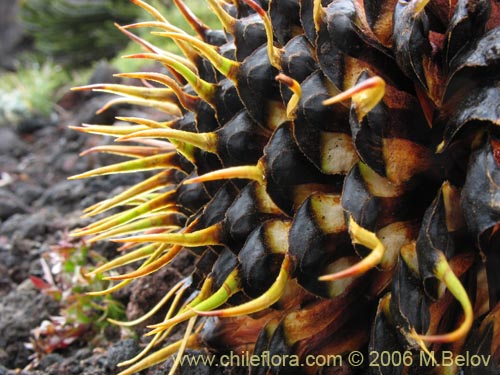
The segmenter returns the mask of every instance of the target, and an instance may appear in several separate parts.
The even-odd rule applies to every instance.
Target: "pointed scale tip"
[[[265,181],[265,177],[262,169],[259,164],[254,166],[241,166],[233,167],[222,169],[207,173],[206,174],[183,181],[183,184],[188,184],[221,180],[228,179],[248,179],[256,181],[262,185]]]
[[[208,4],[219,20],[226,31],[230,33],[234,33],[236,24],[238,20],[234,18],[228,13],[225,10],[217,0],[208,0]]]
[[[189,69],[183,62],[174,56],[174,57],[162,54],[148,53],[139,53],[137,54],[127,55],[122,58],[136,58],[149,59],[157,61],[172,69],[183,77],[192,87],[201,98],[210,103],[217,89],[217,85],[206,81],[199,77],[194,71]],[[176,36],[181,34],[172,34]]]
[[[385,247],[375,234],[358,225],[351,216],[349,220],[349,231],[350,231],[353,243],[361,244],[371,250],[370,254],[354,265],[342,271],[332,274],[319,277],[319,281],[333,281],[348,277],[359,276],[365,273],[376,266],[382,261],[385,251]]]
[[[462,307],[464,315],[463,321],[461,323],[454,331],[444,334],[432,335],[420,335],[414,331],[409,335],[416,340],[420,340],[424,342],[435,343],[451,343],[463,339],[469,332],[472,326],[474,318],[473,308],[469,297],[459,278],[456,276],[445,257],[442,253],[435,267],[435,277],[439,280],[446,286],[448,290],[456,299]]]
[[[298,107],[298,105],[302,95],[301,87],[299,83],[294,79],[280,72],[275,78],[275,79],[284,84],[294,93],[287,104],[286,110],[286,114],[288,118],[292,119],[295,117],[295,113]]]
[[[130,0],[132,3],[140,7],[146,11],[159,21],[162,22],[169,23],[157,9],[141,0]]]
[[[287,253],[285,256],[278,276],[269,289],[262,295],[246,303],[225,309],[206,311],[200,311],[193,307],[192,309],[196,314],[204,316],[233,317],[252,314],[253,313],[261,311],[269,307],[278,301],[284,293],[289,277],[291,265],[290,258]]]
[[[197,96],[191,95],[184,92],[177,81],[168,76],[164,74],[152,72],[138,72],[134,73],[123,73],[115,74],[114,76],[122,78],[132,78],[151,81],[157,82],[167,86],[168,87],[173,90],[173,91],[184,108],[193,112],[197,110],[197,105],[200,100]]]

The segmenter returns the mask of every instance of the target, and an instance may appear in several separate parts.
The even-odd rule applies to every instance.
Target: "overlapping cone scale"
[[[345,361],[307,366],[249,364],[250,373],[319,373],[436,374],[469,373],[466,365],[438,366],[445,355],[482,355],[490,360],[472,373],[498,374],[500,359],[500,281],[497,270],[500,264],[500,73],[500,4],[494,0],[372,0],[211,0],[201,1],[220,19],[221,29],[211,29],[181,0],[174,1],[193,30],[178,29],[144,0],[131,1],[152,17],[151,21],[118,28],[148,51],[127,57],[158,61],[170,72],[128,72],[121,77],[155,82],[156,86],[97,85],[78,88],[111,91],[123,97],[117,100],[163,110],[163,118],[120,118],[127,126],[81,125],[75,130],[113,136],[121,145],[97,147],[83,153],[110,152],[129,158],[121,163],[98,168],[72,178],[151,170],[149,179],[87,209],[86,216],[103,215],[110,209],[123,209],[75,231],[74,235],[121,242],[125,253],[94,271],[119,283],[104,292],[111,292],[168,264],[181,252],[190,251],[199,257],[191,277],[181,281],[157,306],[167,305],[169,312],[150,327],[151,343],[120,374],[129,375],[153,365],[180,351],[205,347],[217,353],[246,350],[253,354],[288,355],[302,362],[311,355],[334,356]],[[405,361],[353,368],[346,358],[352,351],[381,353],[400,353]],[[134,34],[139,27],[152,28],[154,33],[173,40],[183,52],[181,56],[160,49]],[[160,349],[172,327],[188,321],[184,339]],[[137,262],[137,271],[116,273],[115,268]]]

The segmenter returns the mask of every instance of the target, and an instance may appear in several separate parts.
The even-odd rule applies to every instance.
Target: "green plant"
[[[48,2],[43,0],[22,0],[20,16],[27,31],[34,39],[36,49],[44,56],[48,56],[67,66],[82,66],[100,58],[111,58],[123,47],[126,41],[121,34],[116,32],[113,22],[132,22],[137,14],[135,7],[131,7],[128,2],[120,0],[56,0]]]
[[[32,331],[33,337],[28,347],[35,351],[37,355],[47,354],[59,349],[66,348],[81,337],[85,336],[96,345],[101,344],[106,341],[104,331],[110,324],[107,319],[122,319],[125,315],[123,306],[109,295],[99,296],[95,294],[107,287],[109,283],[98,276],[88,277],[84,274],[85,267],[103,261],[102,257],[88,248],[82,241],[72,241],[67,238],[62,240],[48,252],[43,254],[41,261],[43,273],[43,278],[31,276],[31,280],[37,289],[53,298],[60,306],[60,314],[42,322],[40,326]]]
[[[349,352],[404,354],[409,360],[402,364],[387,363],[376,368],[377,373],[415,373],[429,371],[418,358],[436,355],[429,363],[438,364],[445,350],[455,356],[482,352],[493,360],[481,372],[497,374],[500,349],[498,251],[500,164],[498,110],[499,4],[491,1],[364,1],[344,0],[206,1],[223,25],[226,33],[210,29],[184,12],[197,37],[174,26],[145,2],[132,0],[156,20],[119,28],[148,51],[126,57],[160,62],[172,75],[150,72],[124,73],[119,76],[160,83],[160,87],[99,84],[77,88],[109,91],[167,112],[162,120],[127,117],[125,126],[84,125],[77,130],[116,137],[118,142],[135,142],[95,148],[88,152],[111,152],[131,158],[125,162],[92,170],[72,178],[157,169],[153,177],[85,210],[88,218],[121,206],[123,210],[73,232],[75,236],[92,236],[90,242],[109,240],[124,244],[128,252],[90,272],[97,275],[133,262],[140,263],[136,271],[106,277],[118,283],[106,291],[111,292],[170,263],[181,251],[191,251],[200,257],[192,277],[181,281],[144,319],[166,305],[169,312],[151,327],[152,341],[121,375],[131,375],[188,348],[208,348],[218,352],[247,349],[256,354],[292,355],[303,361],[310,355],[333,355],[346,359],[342,374],[355,372],[347,363]],[[173,40],[185,56],[172,55],[131,33],[137,26],[157,27],[157,35]],[[185,338],[149,354],[150,349],[164,341],[174,326],[188,321]],[[281,368],[260,363],[251,373],[321,372],[318,367]],[[456,362],[449,366],[434,366],[433,373],[458,373],[463,370]]]
[[[34,59],[26,58],[27,63],[19,64],[16,72],[6,73],[1,76],[0,89],[0,119],[2,123],[19,124],[23,119],[32,118],[48,119],[54,111],[54,99],[59,95],[60,91],[67,83],[69,74],[62,69],[61,66],[49,60],[41,63]]]

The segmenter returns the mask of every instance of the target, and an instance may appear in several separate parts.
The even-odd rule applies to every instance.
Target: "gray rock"
[[[5,220],[11,217],[12,215],[24,213],[28,212],[29,210],[28,206],[20,199],[14,194],[4,188],[0,188],[0,220]]]
[[[5,351],[8,356],[4,365],[8,368],[21,368],[26,366],[29,362],[29,357],[32,353],[23,345],[29,341],[30,335],[30,330],[40,324],[44,319],[48,319],[50,315],[57,313],[57,304],[49,297],[40,293],[33,286],[29,279],[22,283],[13,291],[3,298],[0,304],[0,351]]]

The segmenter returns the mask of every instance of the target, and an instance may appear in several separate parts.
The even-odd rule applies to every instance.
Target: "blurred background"
[[[59,112],[58,103],[70,87],[88,83],[94,73],[96,82],[109,81],[113,71],[132,71],[141,65],[141,61],[120,59],[122,55],[139,51],[139,47],[132,43],[114,26],[115,22],[122,25],[151,18],[147,13],[127,0],[0,0],[0,126],[4,125],[19,126],[23,128],[38,127],[57,121]],[[170,0],[150,0],[149,4],[153,5],[168,16],[169,20],[187,30],[189,29],[184,20]],[[206,6],[201,8],[198,3],[197,12],[201,18],[210,22],[214,17]],[[155,43],[166,49],[176,48],[173,44],[164,38],[156,38]],[[144,36],[151,30],[139,29],[139,35]],[[186,5],[194,7],[197,1],[187,0]]]

